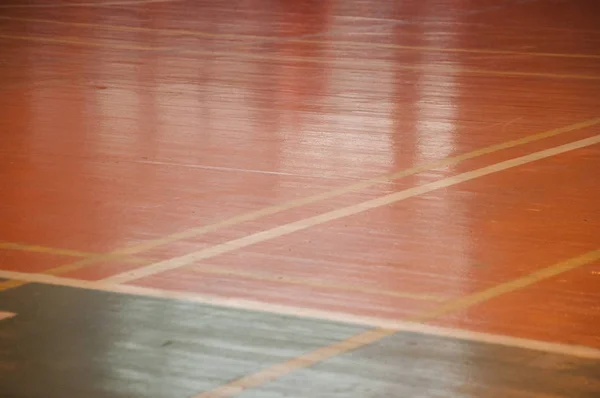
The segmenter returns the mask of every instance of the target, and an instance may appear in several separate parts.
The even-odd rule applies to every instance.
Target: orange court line
[[[194,271],[212,274],[231,275],[243,278],[264,281],[276,282],[284,284],[290,284],[320,288],[326,290],[335,290],[360,293],[378,296],[385,296],[408,299],[419,301],[443,302],[448,299],[438,295],[422,293],[413,293],[363,287],[359,285],[319,282],[308,279],[300,278],[278,277],[248,272],[241,272],[230,270],[223,270],[216,268],[203,267],[202,269],[197,269]],[[0,283],[0,292],[26,285],[27,282],[16,280],[7,280]],[[60,273],[50,270],[38,274],[55,275]],[[140,264],[149,264],[151,261],[144,260],[145,262]]]
[[[0,16],[0,20],[42,23],[80,27],[98,28],[102,29],[126,32],[141,32],[158,33],[166,35],[204,37],[230,39],[241,39],[264,40],[271,42],[276,42],[283,41],[293,43],[320,44],[332,44],[372,48],[381,48],[409,50],[428,52],[461,53],[528,56],[541,57],[578,58],[600,59],[600,55],[592,54],[553,53],[545,52],[528,52],[504,50],[454,48],[427,46],[415,46],[384,43],[354,41],[348,40],[324,40],[265,36],[257,35],[219,33],[203,32],[185,29],[161,28],[150,28],[134,26],[117,25],[93,23],[60,21],[47,19]]]
[[[348,291],[372,295],[385,296],[425,301],[444,302],[448,299],[438,295],[422,293],[411,293],[394,290],[393,291],[384,289],[371,287],[371,288],[353,284],[333,283],[322,282],[306,278],[289,277],[278,275],[271,275],[227,269],[202,265],[203,266],[193,268],[193,272],[205,274],[232,276],[248,279],[275,282],[281,284],[285,284],[305,286],[334,290]]]
[[[365,180],[318,194],[286,202],[247,213],[213,224],[193,228],[125,248],[114,252],[116,254],[136,254],[170,243],[199,236],[222,228],[240,224],[249,221],[253,221],[285,211],[316,203],[350,193],[358,192],[377,185],[391,182],[426,171],[461,163],[465,161],[504,150],[590,127],[600,124],[600,116],[591,119],[539,133],[477,149],[473,151],[417,166]]]
[[[11,242],[0,242],[0,250],[8,250],[43,253],[60,256],[75,257],[87,258],[101,256],[107,256],[108,254],[95,253],[91,252],[84,252],[76,250],[56,248],[52,247]],[[119,255],[118,259],[124,262],[136,264],[146,264],[149,260],[143,258],[125,255]]]
[[[144,252],[160,246],[209,233],[224,228],[255,220],[350,193],[360,191],[376,185],[393,181],[425,171],[447,166],[458,164],[467,160],[549,138],[600,124],[600,116],[584,121],[496,144],[485,147],[469,152],[422,165],[416,166],[389,174],[369,179],[318,194],[253,211],[211,224],[192,228],[173,234],[116,250],[110,253],[90,257],[56,267],[45,272],[46,274],[59,275],[86,267],[107,260],[115,259]],[[13,281],[0,283],[0,291],[21,285]]]
[[[362,213],[377,208],[387,206],[394,203],[441,189],[449,187],[509,169],[574,150],[580,149],[600,143],[600,135],[591,137],[536,152],[444,178],[438,180],[399,191],[327,212],[278,226],[205,248],[188,254],[162,261],[118,274],[103,279],[103,281],[115,284],[128,282],[188,266],[213,257],[280,237],[325,223]]]
[[[160,47],[151,47],[133,44],[121,44],[97,42],[70,37],[45,37],[12,35],[0,34],[0,39],[8,39],[47,43],[132,50],[173,53],[178,54],[169,57],[180,59],[183,54],[216,57],[228,57],[247,60],[260,60],[310,63],[327,63],[329,67],[346,67],[355,69],[356,62],[360,61],[361,71],[404,70],[426,71],[432,75],[434,71],[430,66],[421,66],[401,64],[382,60],[370,60],[366,61],[362,58],[355,58],[333,59],[326,57],[313,56],[309,57],[302,57],[264,53],[258,53],[242,49],[238,51],[220,51],[194,50]],[[477,68],[467,68],[451,65],[441,65],[436,67],[435,72],[458,75],[463,74],[472,74],[508,77],[521,77],[582,80],[600,80],[600,76],[596,75],[570,74],[492,70]]]
[[[76,250],[56,248],[52,247],[11,242],[0,242],[0,250],[9,250],[30,252],[41,253],[45,253],[53,255],[72,257],[89,258],[89,257],[106,256],[106,254],[90,252],[85,252]],[[124,262],[138,264],[146,264],[149,260],[143,258],[125,255],[121,255],[117,258]]]
[[[92,253],[66,249],[62,249],[43,246],[37,245],[33,245],[11,242],[0,242],[0,250],[10,250],[32,252],[42,253],[46,253],[56,255],[74,257],[88,257],[93,256],[98,254],[96,253]]]
[[[353,336],[344,340],[302,355],[249,375],[240,378],[198,395],[193,398],[220,398],[231,397],[251,388],[255,388],[298,370],[309,367],[353,350],[364,347],[397,333],[397,329],[377,328]],[[450,301],[431,311],[427,311],[409,318],[410,321],[426,322],[447,314],[464,310],[472,306],[529,286],[542,280],[547,279],[596,261],[600,259],[600,248],[579,256],[550,266],[482,291],[456,299]]]
[[[143,265],[148,263],[151,260],[127,255],[122,255],[102,254],[55,248],[37,245],[33,245],[10,242],[0,242],[0,250],[9,250],[29,252],[42,253],[53,255],[75,257],[79,257],[83,259],[78,262],[85,262],[91,259],[96,259],[101,255],[104,261],[112,259],[128,263]],[[0,282],[0,292],[3,291],[25,285],[25,283],[19,281],[9,280]],[[50,273],[53,269],[44,272]]]

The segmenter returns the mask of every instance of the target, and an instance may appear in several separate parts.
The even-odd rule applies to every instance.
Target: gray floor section
[[[0,398],[188,398],[240,377],[367,330],[355,326],[166,300],[51,286],[31,284],[0,293],[0,310],[18,313],[16,317],[0,322]],[[600,362],[501,346],[409,333],[400,333],[373,344],[243,392],[239,398],[310,398],[333,397],[380,398],[401,397],[528,398],[600,398]]]
[[[300,370],[256,389],[248,390],[237,397],[241,398],[322,397],[354,397],[367,398],[416,397],[439,398],[445,397],[482,398],[600,398],[600,363],[596,361],[523,349],[409,333],[400,333],[384,339],[374,344],[334,358],[307,369]]]
[[[354,326],[194,304],[61,287],[32,284],[0,293],[1,310],[18,313],[16,317],[0,322],[0,397],[5,398],[185,398],[216,387],[226,382],[348,337],[366,329]]]

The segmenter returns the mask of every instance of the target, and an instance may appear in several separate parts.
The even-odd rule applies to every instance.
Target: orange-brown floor
[[[111,375],[82,376],[85,385],[58,393],[105,397],[345,396],[576,397],[600,396],[600,344],[600,14],[595,0],[341,0],[333,1],[77,0],[14,2],[0,3],[0,344],[25,344],[36,337],[24,325],[65,328],[65,335],[90,332],[69,329],[67,318],[51,324],[40,296],[47,296],[49,311],[64,311],[72,299],[83,304],[68,310],[90,312],[77,322],[100,322],[108,335],[122,327],[118,319],[138,310],[154,316],[154,298],[201,305],[206,322],[232,307],[244,321],[216,325],[224,330],[240,328],[225,344],[281,353],[266,362],[246,358],[248,369],[227,364],[228,350],[211,357],[224,369],[233,366],[237,372],[210,376],[198,365],[197,380],[180,391],[165,385],[129,390],[110,385]],[[484,390],[475,376],[455,384],[410,391],[406,379],[365,388],[360,366],[328,380],[319,369],[349,352],[363,353],[401,331],[429,337],[433,335],[588,360],[581,369],[594,369],[552,389],[524,392],[523,384],[497,381]],[[244,330],[259,337],[262,323],[267,316],[283,316],[290,321],[323,326],[323,338],[299,347],[289,341],[306,337],[301,333],[257,345],[244,341]],[[38,397],[52,386],[20,391],[22,372],[46,372],[21,366],[26,361],[38,361],[55,339],[0,361],[10,397]],[[126,323],[131,330],[144,329],[150,338],[167,339],[157,317]],[[417,361],[435,354],[416,351],[385,357],[385,362],[406,366],[407,355]],[[69,358],[84,367],[93,362],[97,351],[85,349]],[[120,313],[96,318],[95,313],[120,300],[129,302]],[[131,361],[151,380],[159,371],[132,353]],[[440,355],[440,363],[455,362],[453,350]],[[118,349],[119,345],[99,335],[96,343]],[[301,388],[324,383],[334,390]]]

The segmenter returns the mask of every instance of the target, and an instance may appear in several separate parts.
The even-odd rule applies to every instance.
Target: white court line
[[[592,359],[600,359],[600,350],[590,347],[547,342],[479,332],[473,332],[461,329],[430,326],[420,323],[371,317],[357,316],[344,313],[294,307],[290,306],[265,303],[257,301],[236,299],[195,293],[171,291],[128,285],[113,285],[102,282],[91,282],[41,274],[34,274],[0,270],[0,277],[7,279],[90,290],[124,294],[140,297],[165,299],[181,301],[234,309],[245,310],[332,322],[337,322],[367,327],[389,329],[401,332],[410,332],[433,336],[443,337],[531,350],[561,355]]]
[[[526,155],[436,181],[400,191],[377,198],[324,213],[304,219],[286,224],[209,247],[192,253],[147,265],[134,270],[115,275],[104,279],[108,283],[125,283],[164,272],[190,265],[197,262],[239,249],[313,227],[328,222],[361,213],[434,191],[522,165],[563,153],[599,143],[600,135],[592,137]]]
[[[272,175],[289,176],[302,178],[323,179],[348,180],[361,180],[357,177],[339,176],[335,175],[329,176],[292,173],[254,169],[232,168],[231,167],[215,166],[196,164],[170,162],[141,160],[135,162],[140,164],[166,166],[179,167],[186,168],[207,170],[224,171],[232,172],[249,173]]]
[[[14,313],[8,312],[4,312],[0,311],[0,321],[11,318],[15,316],[17,315]]]

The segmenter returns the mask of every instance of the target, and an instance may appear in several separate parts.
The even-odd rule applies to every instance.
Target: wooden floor
[[[227,2],[218,0],[8,0],[0,3],[0,398],[284,398],[333,397],[600,398],[600,13],[596,0],[320,0]]]

